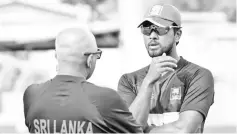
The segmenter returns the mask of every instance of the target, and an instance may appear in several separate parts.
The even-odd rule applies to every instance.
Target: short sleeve
[[[30,101],[28,100],[30,100],[29,96],[30,98],[29,93],[31,91],[29,91],[31,87],[32,86],[28,86],[24,93],[23,98],[24,111],[25,119],[29,108],[30,103],[29,105]]]
[[[199,112],[203,115],[204,119],[203,117],[204,121],[208,113],[210,107],[214,102],[214,80],[212,74],[209,70],[198,70],[194,75],[192,79],[191,77],[190,83],[182,105],[180,111],[181,112],[189,110],[194,110]]]
[[[30,106],[33,101],[34,98],[36,97],[33,93],[35,86],[33,83],[32,85],[28,86],[24,93],[23,98],[24,112],[25,119],[27,117],[28,111]]]
[[[132,84],[128,79],[127,74],[123,74],[125,75],[122,75],[118,83],[118,86],[117,91],[120,96],[126,103],[128,107],[130,106],[133,101],[136,97],[136,92],[135,94],[134,88]]]
[[[110,92],[109,95],[111,97],[107,97],[104,104],[103,112],[101,113],[103,116],[105,122],[112,131],[118,133],[142,133],[143,131],[141,126],[137,123],[132,114],[129,110],[124,102],[116,92],[114,91],[115,92]]]

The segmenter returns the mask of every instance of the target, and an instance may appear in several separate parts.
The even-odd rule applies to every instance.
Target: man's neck
[[[62,69],[62,67],[60,70],[60,67],[57,71],[57,75],[68,75],[72,76],[81,77],[86,79],[86,73],[80,72],[81,71],[76,71],[72,69],[66,68]]]
[[[175,56],[171,56],[178,61],[180,60],[180,56],[179,56],[176,54]]]
[[[176,46],[175,43],[172,49],[168,55],[169,56],[170,56],[177,60],[178,61],[180,60],[180,56],[177,54],[176,47]]]
[[[178,62],[180,60],[180,56],[176,53],[171,53],[166,56],[169,56],[177,60]]]
[[[72,76],[81,77],[86,79],[87,75],[87,73],[86,69],[81,66],[77,64],[75,64],[68,62],[58,62],[57,69],[57,74],[60,75],[68,75]]]

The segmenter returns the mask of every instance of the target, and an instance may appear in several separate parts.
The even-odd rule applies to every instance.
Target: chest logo
[[[170,96],[170,100],[181,100],[181,95],[182,97],[181,92],[181,87],[173,87],[172,89],[171,87]]]

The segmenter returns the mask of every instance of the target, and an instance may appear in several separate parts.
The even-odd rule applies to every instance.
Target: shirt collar
[[[181,55],[180,58],[177,64],[177,66],[176,70],[178,70],[185,66],[187,63],[187,62]]]
[[[73,82],[85,80],[85,78],[81,77],[74,76],[70,75],[56,75],[54,79],[56,79],[60,81],[73,81]]]

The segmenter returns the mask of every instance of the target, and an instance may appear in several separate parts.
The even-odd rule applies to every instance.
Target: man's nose
[[[150,35],[150,39],[159,39],[159,37],[158,33],[153,30]]]

